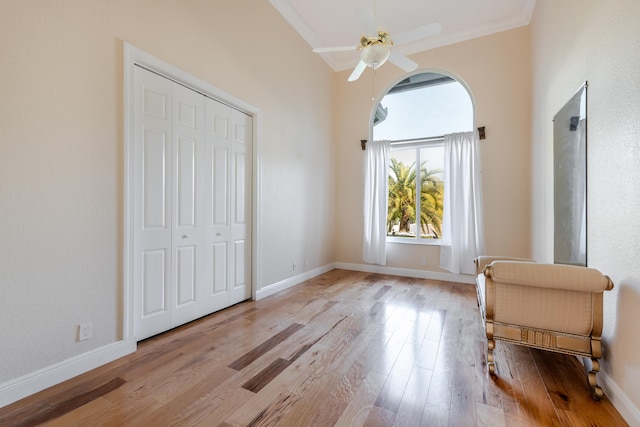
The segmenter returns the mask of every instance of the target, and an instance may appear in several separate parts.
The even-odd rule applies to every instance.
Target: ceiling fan
[[[442,28],[440,23],[436,22],[429,23],[397,35],[394,42],[388,32],[378,28],[373,12],[369,9],[357,9],[356,11],[364,34],[360,40],[360,44],[356,46],[350,46],[319,48],[312,49],[316,53],[324,53],[356,50],[360,51],[360,60],[349,77],[347,81],[356,81],[368,66],[375,70],[388,60],[407,72],[414,71],[419,65],[407,57],[393,50],[391,46],[404,44],[433,36],[439,33]]]

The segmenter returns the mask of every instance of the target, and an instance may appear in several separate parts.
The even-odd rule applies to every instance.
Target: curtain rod
[[[406,143],[427,142],[441,141],[444,140],[445,135],[440,135],[442,136],[437,136],[422,138],[405,139],[395,140],[390,141],[391,145],[402,144]],[[486,139],[486,134],[484,126],[477,128],[479,135],[479,139],[482,140]],[[362,150],[366,149],[367,140],[360,140]]]
[[[408,143],[425,142],[431,142],[440,141],[444,140],[445,135],[440,135],[442,136],[437,136],[422,138],[403,139],[395,140],[391,140],[390,143],[392,145],[399,145]]]

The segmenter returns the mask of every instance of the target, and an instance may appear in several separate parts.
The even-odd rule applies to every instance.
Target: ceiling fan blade
[[[351,74],[348,79],[349,82],[357,80],[361,75],[366,68],[367,66],[365,62],[361,60],[360,61],[356,66]]]
[[[442,25],[438,22],[432,22],[393,36],[394,44],[399,45],[411,42],[428,38],[440,33],[442,30]]]
[[[398,53],[394,50],[392,50],[390,56],[388,60],[400,68],[407,72],[411,72],[418,68],[418,63],[415,62],[402,54]]]
[[[315,53],[320,53],[335,52],[350,51],[357,50],[357,46],[343,46],[339,47],[323,47],[311,49]]]
[[[378,30],[373,11],[370,9],[355,9],[358,16],[362,30],[364,31],[365,36],[370,37],[378,37]]]

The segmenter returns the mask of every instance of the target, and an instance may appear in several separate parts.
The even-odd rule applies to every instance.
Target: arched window
[[[473,103],[467,89],[453,77],[437,72],[424,72],[407,77],[393,86],[384,96],[376,106],[372,121],[374,140],[391,140],[391,161],[389,173],[389,188],[387,226],[387,241],[410,243],[436,243],[440,241],[445,188],[442,180],[444,165],[443,137],[447,134],[471,131],[474,127]]]

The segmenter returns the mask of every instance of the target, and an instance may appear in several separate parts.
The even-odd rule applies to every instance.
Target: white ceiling
[[[434,37],[394,47],[399,52],[406,55],[522,26],[529,24],[536,0],[269,0],[272,4],[292,26],[309,44],[310,48],[342,46],[358,46],[360,37],[363,35],[355,9],[366,8],[374,10],[378,26],[388,31],[391,37],[419,26],[436,21],[442,25],[442,32]],[[340,71],[353,68],[359,60],[359,54],[356,50],[352,52],[343,52],[322,54],[323,59],[335,70]]]

